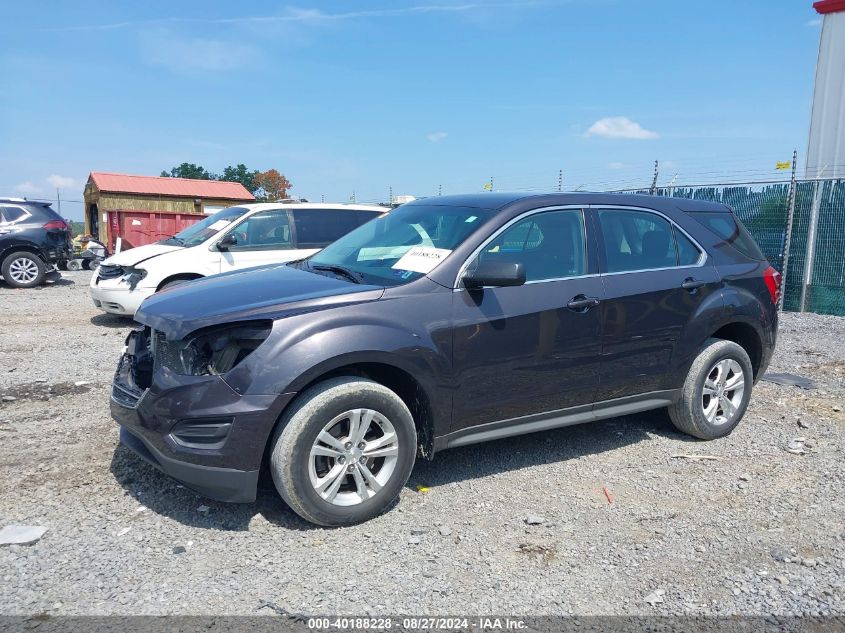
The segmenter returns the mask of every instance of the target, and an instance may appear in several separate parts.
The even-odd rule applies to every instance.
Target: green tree
[[[172,168],[169,172],[165,171],[160,172],[162,177],[182,178],[208,180],[218,180],[217,176],[209,172],[202,166],[191,163],[184,162],[178,166]]]
[[[235,166],[227,166],[220,175],[219,180],[231,182],[237,182],[243,185],[251,193],[255,194],[256,188],[255,181],[256,177],[259,173],[258,170],[250,170],[243,164],[239,164]]]
[[[162,171],[161,176],[166,177],[210,180],[216,180],[240,183],[259,200],[266,201],[274,201],[287,198],[287,192],[292,186],[285,176],[275,169],[270,169],[264,172],[248,169],[245,164],[239,163],[234,166],[230,165],[224,168],[222,174],[213,174],[200,165],[185,162],[169,171]]]

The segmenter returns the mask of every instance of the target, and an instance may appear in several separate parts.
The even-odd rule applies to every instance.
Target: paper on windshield
[[[213,223],[208,227],[210,230],[219,231],[231,223],[231,220],[221,219]]]
[[[449,255],[452,251],[448,249],[443,249],[425,246],[416,246],[407,251],[392,267],[394,269],[417,272],[425,274],[431,271]]]

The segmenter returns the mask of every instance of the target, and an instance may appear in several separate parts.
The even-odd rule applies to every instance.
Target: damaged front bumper
[[[133,287],[121,278],[107,279],[99,279],[99,272],[95,272],[90,283],[90,292],[92,300],[95,306],[109,313],[127,316],[134,316],[143,301],[156,292],[155,288]]]
[[[183,376],[156,366],[150,343],[149,327],[132,331],[127,341],[127,350],[120,361],[112,385],[111,414],[120,427],[120,442],[148,463],[199,493],[212,499],[231,502],[250,502],[255,500],[258,478],[265,447],[276,420],[289,398],[277,395],[242,395],[233,390],[221,376]]]

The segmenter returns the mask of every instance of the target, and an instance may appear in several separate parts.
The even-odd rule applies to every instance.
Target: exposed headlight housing
[[[127,283],[132,291],[135,289],[139,282],[147,276],[147,272],[145,269],[129,267],[123,267],[123,273],[121,280]]]
[[[234,368],[263,343],[272,331],[272,321],[256,321],[253,322],[215,327],[189,336],[185,340],[169,342],[159,332],[155,342],[155,355],[156,363],[167,367],[178,374],[198,376],[224,374]]]

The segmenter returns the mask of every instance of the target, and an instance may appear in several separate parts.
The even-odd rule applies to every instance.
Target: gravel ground
[[[271,614],[278,608],[297,613],[390,614],[402,613],[621,614],[844,614],[845,606],[845,485],[842,466],[845,449],[845,318],[784,314],[773,371],[792,371],[816,380],[818,389],[807,391],[760,382],[744,420],[730,437],[705,444],[676,433],[662,411],[447,451],[416,467],[397,508],[363,526],[321,530],[303,522],[268,488],[252,505],[229,505],[205,500],[152,469],[119,446],[108,408],[110,379],[130,322],[100,314],[87,298],[88,273],[78,272],[39,290],[14,290],[0,284],[0,525],[43,525],[50,529],[36,545],[0,547],[0,614]],[[795,437],[804,437],[805,455],[785,450]],[[671,458],[680,453],[718,457],[710,462]]]

